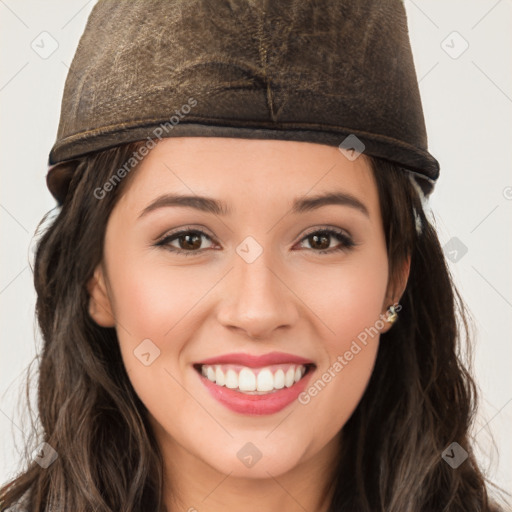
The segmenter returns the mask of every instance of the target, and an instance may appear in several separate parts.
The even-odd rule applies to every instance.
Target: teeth
[[[286,364],[256,369],[234,365],[203,365],[201,368],[202,375],[218,385],[237,390],[249,394],[270,392],[281,389],[285,387],[291,387],[303,377],[307,368],[303,365]]]
[[[238,388],[238,377],[237,373],[233,370],[231,370],[231,369],[227,371],[225,381],[225,386],[231,389],[235,389]],[[212,382],[216,382],[215,381],[209,378]]]
[[[239,386],[240,391],[256,391],[256,376],[252,371],[247,368],[243,368],[240,372],[238,376],[238,380]]]
[[[270,369],[266,368],[258,372],[257,381],[257,391],[270,391],[274,389],[274,378]]]
[[[295,377],[295,369],[292,367],[287,370],[285,377],[285,385],[286,387],[290,387],[293,385]]]
[[[283,370],[279,369],[274,375],[274,385],[275,389],[280,389],[284,388],[285,384],[285,375]]]
[[[223,386],[225,383],[225,378],[224,374],[220,368],[218,367],[217,366],[215,373],[215,379],[216,383],[220,386]]]

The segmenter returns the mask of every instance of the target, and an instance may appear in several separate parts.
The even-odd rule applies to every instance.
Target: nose
[[[276,330],[289,330],[297,321],[299,317],[297,298],[293,292],[293,283],[288,283],[280,271],[267,260],[265,250],[254,262],[248,263],[241,258],[235,258],[234,267],[228,278],[228,287],[223,290],[223,297],[218,312],[218,320],[225,327],[233,331],[238,331],[253,339],[270,339]]]

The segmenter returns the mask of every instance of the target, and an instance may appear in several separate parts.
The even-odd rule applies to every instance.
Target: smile
[[[309,380],[316,367],[312,361],[293,355],[276,352],[260,356],[254,356],[247,354],[229,354],[202,361],[193,365],[195,372],[211,396],[223,406],[236,413],[247,415],[263,415],[276,413],[292,404],[306,387]]]
[[[201,374],[211,382],[219,386],[224,386],[242,393],[253,394],[267,394],[285,388],[290,388],[296,383],[300,381],[307,371],[308,366],[304,365],[287,364],[262,367],[258,369],[243,366],[233,365],[201,365]]]

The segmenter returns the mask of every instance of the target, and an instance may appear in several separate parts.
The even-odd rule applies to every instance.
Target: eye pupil
[[[201,243],[201,235],[200,235],[196,233],[188,233],[190,234],[183,235],[179,237],[180,243],[180,247],[187,250],[196,249],[200,247]],[[194,237],[196,241],[195,243],[191,242],[190,243],[190,239],[193,239]],[[184,244],[180,242],[184,239],[187,241]]]
[[[325,249],[329,248],[329,243],[330,235],[323,234],[319,235],[315,234],[310,236],[310,240],[314,240],[314,243],[310,245],[314,248],[319,249]],[[316,245],[318,241],[320,246]]]

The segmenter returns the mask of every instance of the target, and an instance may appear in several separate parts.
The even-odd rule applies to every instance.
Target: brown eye
[[[181,249],[192,250],[200,248],[201,244],[201,239],[202,235],[195,233],[188,233],[184,235],[180,235],[177,239],[180,243],[179,244]]]
[[[310,244],[313,249],[320,249],[324,250],[329,248],[331,239],[330,235],[326,234],[314,234],[308,236],[308,240]]]
[[[157,243],[156,246],[162,246],[170,251],[185,255],[189,255],[202,252],[201,245],[204,237],[211,240],[210,236],[199,230],[194,230],[186,229],[167,236]],[[172,242],[177,242],[177,244],[171,245]]]
[[[343,232],[331,229],[324,229],[309,233],[300,242],[306,241],[309,243],[312,250],[321,254],[330,253],[338,251],[347,251],[356,245],[350,237]],[[330,247],[333,238],[339,241],[339,245],[336,247]]]
[[[202,253],[206,248],[201,249],[203,238],[213,241],[211,237],[203,231],[195,229],[187,229],[168,235],[154,245],[164,247],[168,250],[178,254],[187,256]],[[341,231],[330,229],[322,229],[310,233],[303,238],[300,243],[307,241],[312,251],[321,254],[327,254],[339,251],[347,251],[356,245],[350,237]],[[338,246],[330,247],[333,239],[338,240]]]

